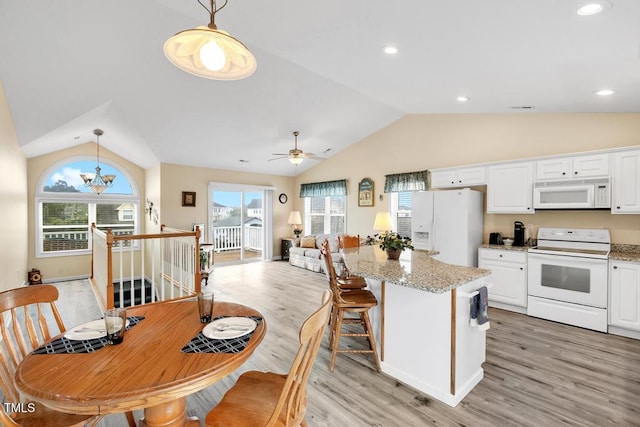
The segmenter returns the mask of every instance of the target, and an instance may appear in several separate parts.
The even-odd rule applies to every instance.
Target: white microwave
[[[537,181],[534,185],[534,209],[605,209],[611,207],[610,184],[609,178],[594,178],[594,179],[546,181]]]

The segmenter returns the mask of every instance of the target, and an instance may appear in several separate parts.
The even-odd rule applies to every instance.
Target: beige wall
[[[280,238],[291,236],[291,228],[287,223],[288,215],[292,207],[293,186],[291,177],[258,174],[203,168],[190,167],[172,164],[161,164],[161,177],[162,199],[160,215],[163,223],[176,228],[191,229],[193,223],[207,223],[208,189],[209,182],[217,182],[275,187],[273,206],[273,254],[277,257],[280,253]],[[182,191],[196,191],[196,207],[182,207],[181,202]],[[288,195],[290,201],[283,205],[278,202],[278,196],[281,192]]]
[[[497,115],[409,115],[352,146],[295,178],[165,164],[157,165],[145,171],[106,149],[101,150],[101,155],[119,164],[132,175],[140,190],[144,230],[155,233],[161,224],[190,229],[193,222],[207,221],[207,186],[210,181],[277,187],[274,193],[274,231],[273,254],[278,257],[280,251],[280,238],[290,236],[291,231],[286,219],[291,210],[303,210],[302,200],[297,197],[300,183],[339,179],[348,179],[347,232],[365,236],[373,232],[372,226],[376,211],[388,210],[388,197],[383,192],[385,174],[566,153],[640,145],[640,114],[514,114]],[[1,249],[0,274],[4,282],[16,286],[26,279],[26,266],[40,268],[45,279],[89,275],[89,256],[34,259],[34,204],[35,186],[42,173],[55,162],[73,156],[95,156],[95,145],[90,143],[26,161],[19,149],[4,96],[0,92],[0,136],[2,143],[0,165],[9,179],[1,188],[2,212],[10,237]],[[611,229],[614,243],[640,244],[640,215],[614,215],[598,211],[573,212],[544,212],[533,215],[485,215],[485,234],[495,230],[511,235],[514,220],[519,220],[534,226],[604,226]],[[364,177],[371,177],[375,184],[375,207],[357,207],[357,184]],[[181,191],[196,191],[197,207],[181,207]],[[152,200],[159,215],[158,225],[154,224],[144,212],[146,199]],[[284,206],[276,200],[279,193],[287,193],[289,200]],[[28,178],[28,186],[23,183],[25,174]]]
[[[161,224],[162,224],[161,213],[162,194],[161,187],[161,165],[158,164],[145,171],[145,181],[146,185],[145,192],[141,197],[141,213],[144,217],[143,223],[145,224],[146,233],[159,233]],[[147,201],[153,203],[153,206],[151,216],[144,210],[148,209]]]
[[[35,195],[38,182],[47,169],[57,162],[73,157],[80,157],[84,156],[95,157],[96,153],[96,145],[92,143],[87,143],[71,148],[33,158],[28,160],[28,188],[29,248],[29,256],[28,261],[30,265],[38,267],[42,272],[43,280],[85,277],[90,274],[90,255],[40,258],[35,259]],[[108,159],[114,162],[122,171],[127,173],[131,176],[141,195],[141,201],[144,202],[145,187],[145,170],[101,146],[100,155],[102,159]],[[144,203],[141,203],[141,208],[144,215]]]
[[[27,239],[28,233],[27,164],[26,158],[19,146],[13,122],[3,87],[0,81],[0,169],[4,178],[0,181],[0,199],[1,203],[0,216],[0,222],[3,226],[2,235],[3,242],[0,246],[0,291],[18,287],[27,281],[28,259],[28,246]]]
[[[357,143],[295,178],[295,189],[301,183],[340,179],[348,179],[347,233],[364,235],[373,234],[372,227],[376,212],[388,210],[387,195],[383,195],[384,178],[386,174],[567,153],[640,145],[640,114],[556,114],[514,113],[509,114],[451,115],[408,115]],[[543,226],[609,227],[612,232],[612,240],[617,243],[640,244],[640,215],[612,215],[606,212],[581,211],[575,212],[543,212],[532,215],[485,215],[485,240],[491,231],[499,231],[511,236],[514,220],[521,220],[536,227]],[[373,178],[375,185],[375,207],[357,207],[357,183],[364,177]],[[296,198],[295,205],[302,209],[302,201]],[[384,201],[378,200],[382,194]]]

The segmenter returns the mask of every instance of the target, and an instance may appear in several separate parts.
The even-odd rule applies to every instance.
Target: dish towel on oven
[[[488,291],[486,286],[483,286],[477,289],[478,294],[472,297],[470,303],[470,322],[471,326],[476,326],[482,330],[487,330],[490,326],[488,316]]]

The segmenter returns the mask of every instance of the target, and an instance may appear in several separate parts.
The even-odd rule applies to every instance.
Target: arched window
[[[85,186],[80,174],[95,171],[96,161],[82,158],[75,158],[56,163],[44,172],[37,184],[35,201],[36,257],[43,257],[87,254],[91,252],[91,237],[90,228],[92,223],[96,223],[97,227],[104,231],[111,229],[115,235],[139,234],[140,204],[139,192],[132,177],[124,170],[107,161],[100,159],[101,174],[112,174],[116,176],[112,187],[99,194],[94,193],[91,189]]]

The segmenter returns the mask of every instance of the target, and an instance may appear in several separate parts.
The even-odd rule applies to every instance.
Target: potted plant
[[[401,253],[406,249],[414,250],[411,239],[407,237],[402,236],[395,232],[382,232],[381,234],[376,234],[372,237],[367,236],[367,244],[378,244],[380,248],[386,251],[388,259],[398,259]]]
[[[206,270],[208,262],[208,252],[204,250],[200,250],[199,254],[200,270]]]

